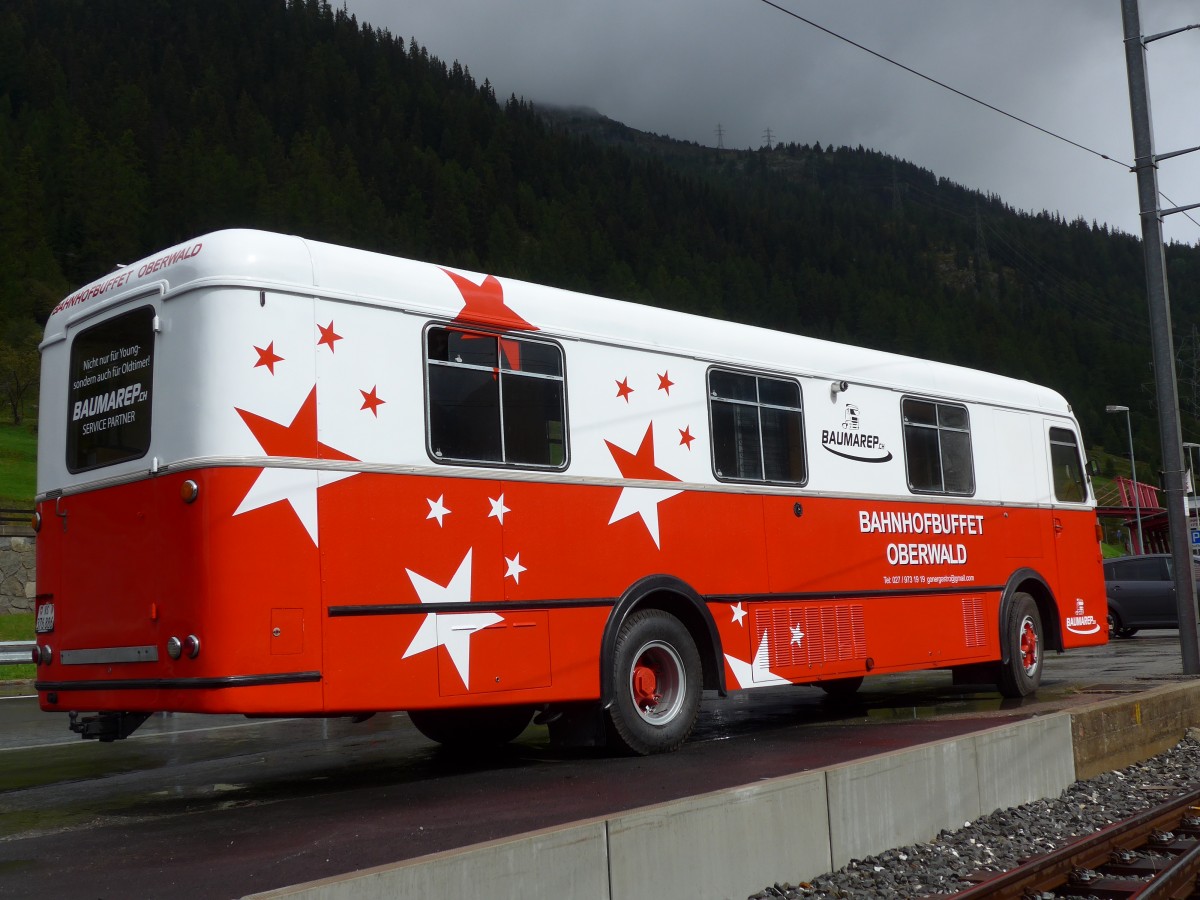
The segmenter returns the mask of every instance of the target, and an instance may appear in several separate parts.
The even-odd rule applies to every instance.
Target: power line
[[[760,0],[765,4],[779,11],[875,57],[988,109],[1096,156],[1123,166],[1128,169],[1130,165],[1022,118],[910,67],[819,24],[769,0]]]
[[[1130,164],[1096,150],[1036,124],[932,77],[815,22],[770,0],[760,0],[766,5],[826,34],[948,91],[1055,139],[1061,141],[1095,156],[1122,166],[1128,170],[1133,168]],[[1178,205],[1160,191],[1159,195],[1173,206]],[[1191,215],[1185,212],[1184,214],[1193,224],[1200,225]]]

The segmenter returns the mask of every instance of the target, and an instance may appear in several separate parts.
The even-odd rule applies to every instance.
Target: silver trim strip
[[[76,665],[122,663],[158,662],[158,648],[153,645],[72,650],[60,651],[60,662],[64,665]]]
[[[991,507],[1014,509],[1058,509],[1079,510],[1094,509],[1093,503],[1031,503],[991,500],[953,495],[897,495],[847,491],[815,490],[808,486],[741,482],[725,483],[667,482],[662,481],[570,475],[561,472],[453,465],[408,465],[282,457],[212,457],[183,459],[160,465],[157,476],[211,468],[272,468],[338,472],[405,475],[429,477],[583,485],[606,487],[636,487],[698,492],[793,496],[798,500],[825,498],[894,503]],[[53,498],[56,493],[64,498],[111,486],[139,481],[154,477],[144,470],[39,494],[37,502]]]

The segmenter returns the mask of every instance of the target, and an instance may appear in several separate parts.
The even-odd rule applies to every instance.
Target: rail
[[[37,644],[32,641],[0,641],[0,664],[12,664],[31,663],[31,654]]]
[[[949,900],[971,900],[1065,896],[1091,896],[1109,898],[1178,898],[1194,896],[1197,875],[1200,871],[1200,791],[1193,792],[1125,820],[1001,874],[983,876],[979,884],[949,896]],[[1066,894],[1055,894],[1056,889],[1064,889]]]
[[[34,510],[17,508],[0,508],[0,533],[12,535],[17,532],[33,534],[31,523]]]

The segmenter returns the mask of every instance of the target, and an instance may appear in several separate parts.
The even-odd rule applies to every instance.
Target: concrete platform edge
[[[976,733],[839,765],[696,796],[254,895],[247,900],[317,900],[474,896],[485,883],[488,898],[519,900],[635,900],[642,897],[737,898],[773,882],[807,880],[874,853],[933,837],[992,811],[1060,794],[1072,782],[1158,754],[1181,740],[1189,727],[1200,724],[1200,681],[1188,681],[1065,712],[1017,721]]]
[[[1110,770],[1122,768],[1165,751],[1182,739],[1188,728],[1200,725],[1200,681],[1192,680],[1135,693],[1128,698],[1098,702],[1072,713],[1072,740],[1076,778],[1083,780]]]

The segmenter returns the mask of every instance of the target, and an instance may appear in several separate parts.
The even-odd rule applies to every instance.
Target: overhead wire
[[[1127,333],[1132,330],[1144,335],[1149,329],[1148,323],[1130,309],[1100,305],[1090,292],[1080,289],[1080,284],[1051,266],[1034,250],[1010,233],[1003,231],[984,218],[981,223],[988,236],[990,247],[1002,249],[998,256],[1007,256],[1007,264],[1031,281],[1042,281],[1052,289],[1064,308],[1118,333]],[[948,204],[940,197],[911,182],[901,182],[910,201],[934,210],[940,214],[968,221],[973,218],[973,214]],[[1196,334],[1194,328],[1191,335],[1174,333],[1177,366],[1186,365],[1182,358],[1188,346],[1195,348]],[[1156,402],[1153,383],[1144,383],[1140,385],[1152,404]],[[1200,387],[1194,380],[1179,376],[1180,386]],[[1193,416],[1200,415],[1194,408],[1181,410]],[[1113,310],[1117,316],[1097,312],[1105,308]]]
[[[1005,110],[964,91],[954,87],[820,24],[771,0],[759,0],[764,4],[834,38],[965,99],[1044,134],[1102,159],[1132,170],[1131,164],[1087,146]],[[1159,190],[1159,195],[1173,207],[1179,205]],[[1200,223],[1185,211],[1184,216],[1200,228]]]

